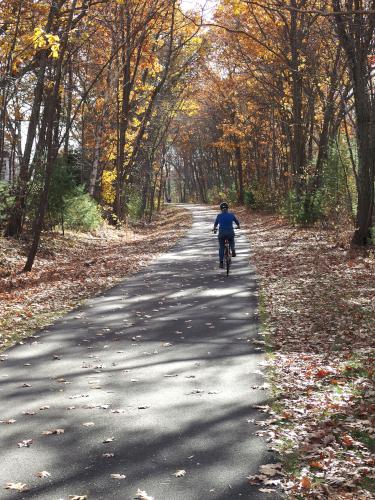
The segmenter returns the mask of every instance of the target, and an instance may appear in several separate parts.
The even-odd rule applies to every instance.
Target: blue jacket
[[[218,214],[215,221],[214,225],[214,229],[216,229],[218,225],[219,227],[219,235],[232,235],[234,234],[233,223],[235,223],[238,227],[240,224],[238,220],[235,215],[229,212],[223,212],[219,214]]]

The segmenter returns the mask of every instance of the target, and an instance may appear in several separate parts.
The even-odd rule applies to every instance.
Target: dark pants
[[[218,238],[219,242],[219,256],[220,262],[223,262],[224,258],[224,245],[226,238],[229,242],[232,252],[235,250],[234,235],[234,233],[230,234],[219,234]]]

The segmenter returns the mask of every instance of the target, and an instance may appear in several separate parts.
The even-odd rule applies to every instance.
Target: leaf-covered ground
[[[180,238],[191,224],[191,215],[186,210],[167,208],[152,224],[135,226],[120,230],[107,227],[93,235],[87,234],[69,233],[64,236],[60,234],[44,234],[33,270],[29,273],[21,273],[28,246],[27,242],[0,238],[0,350],[17,342],[37,329],[50,323],[66,311],[75,307],[84,299],[112,286],[126,276],[135,272],[148,263],[159,253],[168,249]]]
[[[270,490],[280,484],[288,496],[295,498],[334,499],[361,499],[374,498],[375,392],[374,384],[375,278],[375,249],[361,250],[350,250],[348,243],[350,234],[337,235],[327,230],[292,228],[276,216],[262,215],[238,211],[241,222],[249,228],[253,256],[260,284],[261,314],[266,320],[264,332],[272,351],[267,362],[275,393],[273,404],[263,409],[270,414],[260,433],[268,437],[271,446],[281,452],[284,469],[250,478],[250,482],[258,483]]]

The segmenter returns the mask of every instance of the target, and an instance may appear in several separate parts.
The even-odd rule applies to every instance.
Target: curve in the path
[[[68,499],[70,495],[88,495],[88,499],[133,499],[139,487],[157,500],[218,500],[271,498],[251,487],[245,478],[250,474],[256,474],[259,464],[268,462],[270,458],[264,443],[256,434],[254,421],[262,418],[254,406],[264,404],[265,391],[254,388],[263,384],[262,376],[258,373],[262,354],[253,342],[258,332],[256,283],[253,269],[249,265],[249,243],[244,234],[237,239],[237,255],[229,278],[218,267],[216,238],[210,233],[215,213],[206,207],[188,206],[193,212],[193,226],[186,237],[147,268],[67,315],[39,336],[9,350],[0,365],[0,420],[16,419],[16,423],[0,425],[1,451],[0,480],[0,499],[15,498],[15,492],[3,489],[6,482],[25,483],[30,487],[30,492],[17,494],[17,498],[48,500]],[[32,446],[19,448],[16,443],[33,438]],[[42,435],[43,431],[65,429],[63,434]],[[34,475],[46,470],[52,475],[42,480]],[[125,479],[112,479],[111,474],[126,475]],[[174,475],[179,470],[187,471],[181,478]]]

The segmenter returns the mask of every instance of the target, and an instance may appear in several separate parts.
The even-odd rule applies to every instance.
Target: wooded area
[[[179,154],[176,159],[181,198],[186,200],[194,189],[203,201],[226,196],[238,203],[280,211],[294,222],[308,223],[320,220],[332,225],[352,220],[355,227],[353,243],[364,245],[368,239],[374,215],[374,76],[375,66],[374,43],[374,1],[325,1],[291,0],[258,2],[250,1],[221,2],[206,36],[207,49],[196,85],[197,111],[188,119],[181,120],[181,130],[177,143]]]
[[[375,1],[371,0],[299,0],[277,1],[223,0],[218,3],[212,20],[182,9],[178,0],[104,0],[67,0],[51,1],[11,0],[0,4],[0,93],[0,222],[7,237],[20,237],[25,229],[31,230],[32,240],[24,270],[31,270],[42,231],[58,227],[92,229],[104,218],[116,225],[130,216],[152,218],[153,210],[159,210],[165,200],[215,202],[225,197],[230,201],[281,212],[296,223],[323,221],[326,225],[353,224],[353,243],[363,245],[370,242],[374,213],[375,104],[374,99],[375,51],[374,47]]]
[[[0,18],[4,20],[1,29],[1,96],[0,165],[8,170],[8,183],[2,186],[1,215],[6,237],[19,237],[25,228],[32,224],[32,242],[24,271],[32,269],[42,230],[58,226],[83,229],[95,229],[104,215],[112,224],[121,221],[130,213],[151,218],[154,207],[159,208],[164,200],[165,181],[168,171],[165,161],[170,123],[183,99],[184,87],[193,77],[200,48],[200,39],[195,38],[199,29],[182,15],[175,1],[136,2],[80,1],[38,2],[20,1],[1,3]]]

